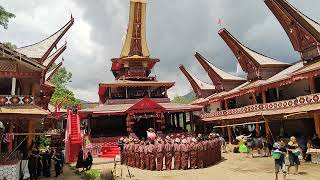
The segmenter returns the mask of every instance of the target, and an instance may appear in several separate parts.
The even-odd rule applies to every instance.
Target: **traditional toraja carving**
[[[320,25],[316,22],[305,15],[295,8],[285,0],[265,0],[265,3],[276,17],[284,29],[288,36],[293,46],[294,50],[300,52],[302,59],[307,61],[312,60],[320,56]]]
[[[214,93],[215,91],[215,86],[212,85],[202,81],[197,78],[193,75],[187,71],[183,65],[180,65],[179,67],[182,72],[186,77],[190,83],[192,87],[198,98],[205,98]]]
[[[154,77],[149,77],[153,67],[160,60],[151,58],[148,50],[146,38],[146,1],[130,0],[130,9],[129,20],[126,38],[119,58],[112,59],[112,65],[111,69],[116,79],[140,79],[151,80],[156,78]]]
[[[133,56],[135,55],[145,57],[149,57],[149,51],[147,46],[146,35],[146,0],[131,0],[130,3],[130,10],[129,21],[126,38],[120,57],[122,58],[125,57]]]
[[[243,45],[235,38],[225,29],[220,29],[219,34],[229,47],[232,51],[238,60],[243,70],[247,73],[248,73],[248,80],[266,79],[276,74],[286,68],[290,66],[289,64],[278,61],[258,53],[250,49]]]
[[[234,88],[243,83],[246,81],[244,78],[238,77],[231,74],[225,72],[221,70],[215,66],[207,60],[199,53],[197,52],[195,55],[196,58],[205,70],[215,86],[217,91],[229,90]]]
[[[295,113],[294,110],[303,111],[303,109],[304,108],[306,112],[313,111],[319,109],[320,107],[319,102],[320,104],[320,94],[310,94],[312,95],[303,96],[288,100],[282,101],[273,102],[265,104],[257,104],[246,106],[239,108],[221,111],[214,112],[210,113],[206,113],[201,115],[200,116],[205,119],[210,120],[210,118],[215,118],[215,121],[217,117],[221,117],[228,118],[227,116],[232,115],[237,115],[248,113],[257,113],[255,114],[249,114],[247,117],[257,116],[279,114],[286,114]],[[288,109],[288,111],[280,111],[276,112],[275,110],[281,110],[284,109]],[[290,108],[295,108],[297,107],[302,108],[302,109],[291,109],[290,111]],[[309,105],[317,104],[317,106],[309,106]],[[270,112],[273,111],[275,112]]]
[[[28,104],[29,105],[34,103],[34,99],[33,96],[0,96],[0,105],[24,105]]]

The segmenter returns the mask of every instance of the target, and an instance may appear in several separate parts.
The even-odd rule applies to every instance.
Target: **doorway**
[[[146,139],[147,137],[147,130],[150,128],[154,128],[155,130],[155,118],[139,118],[135,120],[135,125],[134,123],[133,131],[135,134],[139,139],[144,138]]]

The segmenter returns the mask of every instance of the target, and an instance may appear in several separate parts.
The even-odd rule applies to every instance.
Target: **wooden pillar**
[[[316,134],[320,135],[320,114],[316,113],[314,113],[314,120],[315,130]],[[316,92],[315,84],[315,80],[314,78],[310,78],[309,80],[310,92],[311,94],[315,94]]]
[[[190,127],[192,132],[194,132],[194,121],[192,112],[189,113]]]
[[[127,129],[128,135],[132,136],[132,124],[134,124],[134,122],[132,122],[131,115],[133,115],[129,113],[127,116],[127,120],[126,118],[127,122]]]
[[[256,135],[259,136],[261,135],[260,127],[260,123],[256,123]],[[255,119],[258,120],[258,119],[259,118]]]
[[[184,112],[183,115],[183,128],[184,130],[187,129],[186,124],[187,126],[186,119],[186,112]]]
[[[13,120],[10,120],[9,125],[9,132],[10,136],[9,137],[10,141],[8,145],[8,152],[11,153],[13,149],[13,135],[12,137],[13,129]]]
[[[227,126],[228,137],[229,139],[229,143],[232,143],[233,139],[232,138],[232,133],[231,126]],[[226,98],[224,101],[225,110],[228,110],[228,101]]]
[[[111,87],[109,87],[108,90],[108,95],[111,100]]]
[[[31,146],[34,139],[34,134],[29,134],[27,140],[27,147],[30,148],[32,148],[29,146]],[[28,122],[28,133],[34,133],[34,129],[33,122],[34,121],[30,120]]]
[[[152,88],[148,87],[148,97],[151,98],[151,89]]]
[[[12,97],[14,95],[16,95],[16,79],[14,76],[12,79],[12,84],[10,85],[12,85],[11,89],[11,93]]]
[[[231,126],[227,126],[228,138],[229,143],[231,144],[232,142],[232,133]]]
[[[181,127],[180,120],[180,113],[176,113],[177,122],[175,123],[177,123],[177,127],[180,128]]]
[[[18,121],[16,119],[14,122],[14,131],[13,129],[14,133],[19,133],[19,130],[17,124]],[[18,137],[16,136],[13,141],[13,147],[17,147],[18,143]]]
[[[174,127],[176,127],[175,118],[175,114],[171,114],[171,119],[173,128]]]
[[[125,87],[125,94],[127,100],[128,98],[128,87]]]
[[[256,133],[256,135],[259,136],[261,135],[260,128],[260,123],[255,123],[256,129],[255,127]],[[258,103],[256,97],[256,93],[253,93],[251,94],[252,98],[252,103],[251,104],[253,105]],[[257,122],[259,121],[259,118],[257,118],[253,119]]]
[[[269,123],[268,119],[265,118],[264,121],[265,119],[265,129],[267,142],[270,142],[271,138],[270,127],[269,128]],[[262,91],[262,98],[263,104],[267,104],[266,95],[266,91]]]

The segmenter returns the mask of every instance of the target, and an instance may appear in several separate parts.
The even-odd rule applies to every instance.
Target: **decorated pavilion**
[[[218,33],[232,51],[243,70],[247,75],[246,79],[235,77],[217,68],[211,63],[203,58],[199,53],[194,54],[207,73],[216,89],[216,92],[207,97],[199,97],[193,104],[202,105],[211,111],[205,110],[197,115],[202,119],[202,124],[205,130],[212,130],[212,128],[220,128],[225,134],[231,143],[234,135],[232,128],[238,125],[250,124],[254,126],[256,135],[265,135],[269,139],[273,136],[285,136],[298,134],[306,136],[311,136],[316,133],[320,135],[320,73],[320,25],[316,22],[299,11],[285,0],[265,0],[264,2],[276,17],[289,37],[295,51],[299,52],[302,59],[292,64],[285,63],[266,56],[247,47],[241,43],[225,29],[221,29]],[[194,81],[187,78],[193,87]],[[232,79],[231,84],[225,79]]]
[[[1,134],[0,152],[3,153],[9,152],[10,153],[16,149],[25,150],[30,147],[35,140],[35,136],[42,134],[46,131],[50,131],[56,127],[56,117],[48,108],[51,97],[54,92],[55,86],[50,81],[55,72],[62,66],[62,62],[56,63],[57,60],[66,49],[68,44],[64,43],[58,48],[60,41],[73,24],[75,20],[72,18],[60,29],[50,36],[34,44],[18,48],[9,47],[0,42],[0,120],[4,125],[3,137]],[[55,134],[53,131],[47,134]],[[5,142],[8,145],[4,146]]]
[[[121,51],[120,57],[111,59],[112,65],[111,70],[115,78],[114,82],[102,83],[99,84],[99,106],[83,109],[79,112],[82,119],[86,119],[88,130],[88,135],[91,142],[97,142],[97,139],[105,139],[102,141],[113,141],[112,138],[120,136],[125,136],[130,135],[140,137],[146,137],[146,130],[153,127],[157,133],[180,132],[192,129],[193,112],[201,110],[203,106],[193,105],[182,105],[170,102],[167,92],[176,83],[170,82],[159,81],[156,76],[151,76],[152,69],[160,60],[152,57],[151,59],[147,44],[146,35],[146,9],[147,5],[146,0],[130,0],[130,12],[126,38]]]

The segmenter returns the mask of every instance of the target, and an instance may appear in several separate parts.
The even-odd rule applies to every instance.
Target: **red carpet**
[[[103,146],[101,150],[101,155],[98,157],[107,158],[115,158],[115,156],[120,154],[120,151],[118,147],[116,146]]]

